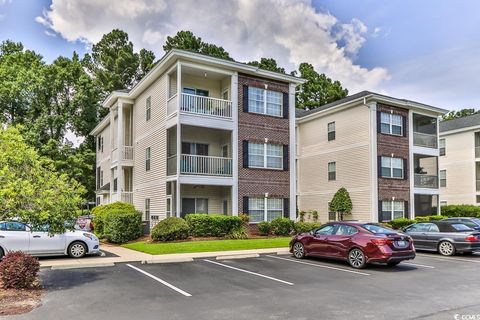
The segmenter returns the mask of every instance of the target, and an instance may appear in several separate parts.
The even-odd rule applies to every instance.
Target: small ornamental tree
[[[351,213],[352,208],[353,208],[351,199],[349,194],[347,190],[343,187],[342,186],[335,194],[331,202],[330,203],[330,208],[329,206],[330,211],[336,212],[336,213],[340,215],[340,220],[343,220],[343,215]]]

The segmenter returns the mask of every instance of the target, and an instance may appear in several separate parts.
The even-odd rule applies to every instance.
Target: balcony
[[[414,113],[412,127],[413,125],[413,145],[420,147],[437,149],[438,147],[437,130],[438,132],[438,122],[437,118],[419,114]]]
[[[201,115],[225,119],[232,119],[232,101],[221,99],[185,93],[181,93],[181,103],[180,112],[183,113]],[[169,116],[177,111],[177,93],[167,101],[167,112]]]
[[[223,157],[183,154],[181,154],[180,173],[182,174],[193,175],[216,176],[232,177],[232,159]],[[176,174],[176,156],[172,156],[167,159],[167,174],[172,175]]]
[[[431,134],[427,134],[418,132],[414,132],[413,135],[413,144],[416,146],[436,149],[437,147],[437,135]]]
[[[133,146],[123,146],[120,148],[121,156],[120,161],[133,161]],[[114,148],[111,153],[111,162],[113,163],[119,160],[119,148]]]
[[[133,192],[121,192],[121,201],[124,202],[128,203],[133,204]]]
[[[414,187],[419,188],[423,188],[438,189],[438,176],[434,175],[422,174],[415,174],[414,177]]]

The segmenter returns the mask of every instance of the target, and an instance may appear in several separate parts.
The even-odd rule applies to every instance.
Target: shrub
[[[226,237],[230,239],[247,239],[248,237],[248,233],[246,227],[242,225],[242,226],[237,229],[232,230]]]
[[[305,211],[300,211],[299,214],[299,220],[300,222],[304,222],[306,213]]]
[[[259,234],[263,236],[267,236],[269,235],[271,230],[271,226],[270,222],[264,221],[261,222],[257,224],[259,232]]]
[[[442,220],[448,217],[441,215],[431,215],[433,216],[428,216],[429,221],[437,221]]]
[[[241,218],[237,216],[231,216],[216,214],[188,214],[186,217],[186,221],[190,229],[191,235],[198,237],[206,237],[210,236],[217,237],[222,237],[231,234],[235,230],[239,230],[239,228],[243,226],[243,222]]]
[[[319,223],[311,222],[298,222],[294,223],[294,230],[296,234],[299,234],[309,232],[319,227],[320,225]]]
[[[480,208],[479,206],[471,205],[446,205],[441,207],[441,213],[443,216],[456,217],[480,217]]]
[[[314,222],[318,222],[318,212],[316,210],[312,210],[311,213],[312,218]]]
[[[111,210],[117,212],[121,211],[128,212],[135,212],[134,206],[128,203],[122,202],[115,202],[113,203],[96,207],[91,211],[94,216],[93,221],[95,234],[101,238],[105,238],[104,231],[104,227],[106,216]]]
[[[417,222],[416,220],[405,218],[401,218],[390,221],[389,223],[393,229],[401,229],[407,226]]]
[[[240,214],[239,215],[239,216],[245,226],[246,225],[249,223],[249,218],[248,214],[242,213]]]
[[[189,232],[189,227],[187,223],[184,219],[175,217],[169,217],[161,221],[152,228],[151,234],[151,238],[156,241],[166,241],[183,240],[188,238]]]
[[[142,235],[142,214],[137,211],[130,212],[122,210],[109,210],[107,214],[106,212],[103,229],[105,238],[109,241],[115,243],[124,243],[136,239]]]
[[[4,288],[29,288],[35,283],[40,266],[37,259],[29,255],[19,251],[16,252],[10,252],[6,254],[0,262],[0,278]]]
[[[282,217],[280,217],[271,221],[271,232],[275,235],[280,235],[285,236],[290,234],[293,230],[293,225],[294,223],[290,219]]]

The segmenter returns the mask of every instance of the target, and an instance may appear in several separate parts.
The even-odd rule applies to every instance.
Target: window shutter
[[[379,111],[377,111],[377,133],[381,133],[381,112]]]
[[[408,159],[403,159],[403,163],[404,175],[404,180],[407,180],[408,178]]]
[[[382,201],[379,200],[378,203],[378,222],[382,222],[383,221],[382,208]]]
[[[243,212],[241,212],[248,215],[249,211],[249,200],[247,196],[244,196],[243,199]]]
[[[403,129],[402,127],[403,135],[405,138],[407,135],[407,117],[403,116],[402,117],[402,121]]]
[[[283,93],[283,117],[284,119],[288,119],[289,117],[289,94],[287,93]]]
[[[286,218],[290,218],[290,203],[289,198],[284,198],[283,201],[283,216]]]
[[[377,159],[377,174],[379,178],[382,177],[382,166],[381,162],[382,156],[378,156]]]
[[[249,166],[249,159],[248,146],[248,142],[247,140],[243,140],[243,168],[248,168]]]
[[[283,169],[284,171],[288,171],[289,169],[289,145],[287,144],[285,145],[283,145]]]
[[[105,151],[104,150],[104,137],[101,137],[101,152]]]
[[[248,100],[248,87],[247,85],[243,85],[243,112],[247,112],[249,111]]]
[[[409,219],[410,218],[409,213],[409,203],[410,202],[406,201],[404,203],[404,217]]]

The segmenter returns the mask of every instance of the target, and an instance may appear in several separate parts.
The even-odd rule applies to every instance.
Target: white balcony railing
[[[414,177],[414,186],[418,188],[426,188],[437,189],[438,187],[438,177],[435,175],[419,174],[415,174]]]
[[[133,160],[133,146],[123,146],[122,151],[122,160]]]
[[[177,107],[177,94],[175,94],[167,100],[167,115],[170,115],[176,112],[178,108]]]
[[[432,134],[428,134],[416,132],[414,132],[413,135],[413,144],[416,146],[431,148],[437,148],[437,135]]]
[[[122,192],[121,195],[121,200],[122,202],[126,202],[132,204],[133,204],[133,192]]]
[[[181,173],[184,174],[202,175],[225,176],[232,176],[232,159],[230,158],[197,155],[181,154]]]
[[[182,93],[181,112],[186,113],[191,113],[195,114],[206,115],[223,118],[232,118],[232,105],[231,101],[209,97],[194,95],[190,94]]]

